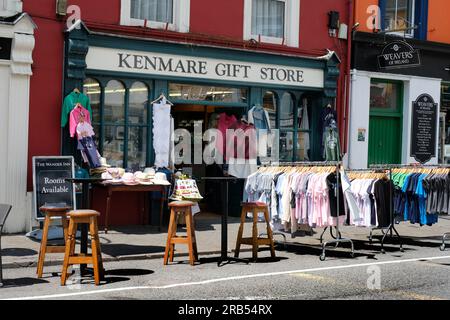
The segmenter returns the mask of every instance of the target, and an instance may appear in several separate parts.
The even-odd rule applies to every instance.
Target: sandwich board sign
[[[67,206],[75,209],[76,205],[74,184],[65,180],[69,178],[74,178],[75,174],[74,165],[74,158],[71,156],[55,156],[53,157],[33,157],[33,189],[34,215],[37,220],[41,220],[45,218],[43,214],[40,212],[39,208],[45,205],[50,206]]]

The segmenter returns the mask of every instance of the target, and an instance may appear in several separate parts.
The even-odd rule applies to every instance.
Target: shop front
[[[320,126],[321,113],[325,106],[334,104],[339,73],[339,60],[335,54],[320,58],[278,55],[197,45],[163,42],[92,33],[81,23],[67,32],[66,50],[65,95],[69,94],[76,88],[80,88],[89,99],[92,110],[92,121],[99,151],[111,166],[124,168],[130,171],[142,170],[155,164],[153,129],[159,123],[154,123],[152,115],[152,102],[162,94],[172,103],[171,112],[175,129],[183,129],[190,133],[193,141],[197,132],[202,133],[214,126],[221,114],[238,119],[247,118],[249,110],[256,106],[262,106],[269,116],[271,129],[279,129],[279,160],[287,162],[310,160],[314,161],[323,160]],[[194,157],[193,151],[189,162],[185,160],[169,170],[179,170],[198,179],[223,174],[222,166],[208,165]],[[75,154],[65,127],[63,130],[63,154]],[[134,223],[130,221],[110,220],[115,224]],[[130,201],[118,201],[115,207],[119,208]],[[199,182],[200,193],[205,193],[205,185]]]
[[[349,151],[348,164],[350,168],[365,168],[374,164],[408,164],[412,163],[437,164],[441,156],[441,150],[446,149],[442,142],[442,130],[439,125],[445,124],[439,110],[444,111],[441,101],[443,85],[450,75],[446,69],[447,64],[446,55],[447,46],[440,44],[396,37],[375,35],[366,33],[355,33],[354,54],[351,88],[351,116],[349,131]]]

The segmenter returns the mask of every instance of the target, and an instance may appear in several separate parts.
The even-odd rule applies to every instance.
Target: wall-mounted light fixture
[[[67,0],[56,0],[56,12],[57,16],[66,16],[67,14],[67,4],[68,6]]]

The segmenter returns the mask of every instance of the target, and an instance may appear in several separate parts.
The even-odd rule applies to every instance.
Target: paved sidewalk
[[[147,226],[115,227],[106,234],[101,230],[100,235],[104,261],[115,261],[149,259],[162,259],[164,252],[167,236],[166,229],[159,233],[157,227]],[[3,252],[3,265],[5,269],[36,266],[40,243],[32,240],[23,235],[7,235],[2,238]],[[426,246],[438,248],[442,240],[442,235],[446,232],[450,232],[450,217],[441,217],[439,223],[433,227],[413,225],[405,223],[395,226],[403,237],[405,249],[412,248],[419,251],[421,246]],[[219,255],[221,246],[221,233],[220,216],[202,213],[196,219],[196,233],[199,255]],[[356,253],[372,255],[379,254],[379,241],[375,240],[373,246],[369,245],[368,238],[369,230],[365,228],[347,227],[341,227],[342,237],[354,239]],[[313,236],[297,236],[293,239],[288,233],[285,238],[289,244],[296,244],[302,246],[310,253],[319,255],[321,246],[319,240],[322,229],[317,229]],[[229,217],[228,234],[228,251],[234,250],[239,224],[239,218]],[[46,265],[60,265],[63,259],[63,254],[47,254],[46,259]],[[178,245],[176,255],[187,256],[187,246]],[[242,257],[250,257],[251,248],[247,246],[242,246]],[[398,245],[388,243],[385,250],[390,251],[398,250]],[[251,223],[247,222],[244,235],[250,235],[251,229]],[[266,232],[265,225],[260,223],[260,233]],[[345,254],[349,251],[344,247],[337,250]],[[275,240],[282,241],[283,239],[280,235],[276,235]],[[331,239],[328,231],[325,235],[325,239]],[[380,230],[374,233],[380,235]]]

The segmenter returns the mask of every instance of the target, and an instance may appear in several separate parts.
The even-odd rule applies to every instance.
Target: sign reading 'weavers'
[[[324,70],[320,69],[272,64],[267,64],[201,57],[171,54],[96,47],[90,47],[86,60],[88,69],[143,74],[159,77],[177,77],[193,79],[200,79],[243,82],[247,83],[284,85],[288,86],[324,88]]]
[[[389,69],[406,68],[421,65],[420,56],[419,50],[415,50],[412,46],[407,43],[403,41],[393,41],[385,46],[382,51],[381,55],[378,56],[378,63],[380,69]]]
[[[413,103],[412,116],[412,132],[411,155],[415,160],[422,164],[426,163],[436,156],[436,137],[438,109],[438,104],[434,102],[434,99],[428,94],[423,94]]]

